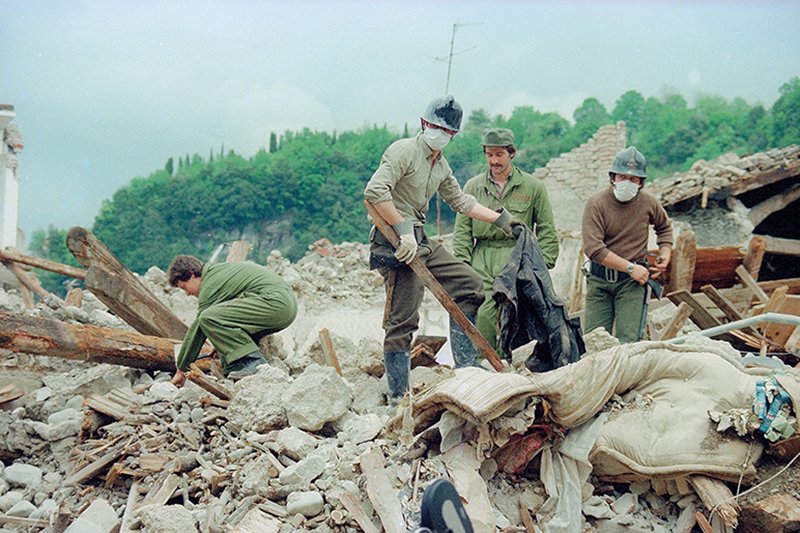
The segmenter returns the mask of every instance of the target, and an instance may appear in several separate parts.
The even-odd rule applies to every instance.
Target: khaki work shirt
[[[434,159],[432,150],[428,147],[420,133],[416,137],[398,140],[389,146],[384,153],[379,166],[367,184],[364,194],[366,200],[373,204],[391,200],[403,218],[418,225],[424,224],[430,200],[437,191],[441,197],[455,212],[467,214],[476,205],[476,198],[463,192],[445,158],[440,154]]]

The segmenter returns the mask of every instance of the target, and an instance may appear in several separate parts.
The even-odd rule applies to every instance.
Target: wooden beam
[[[7,315],[0,313],[0,348],[16,352],[57,357],[68,359],[119,365],[136,368],[175,372],[174,349],[175,341],[159,337],[147,336],[129,332],[86,325],[73,325],[57,320],[18,314]]]
[[[755,189],[790,178],[800,175],[800,161],[794,161],[792,164],[772,169],[757,175],[752,175],[746,179],[739,180],[726,187],[732,196],[737,196]]]
[[[336,355],[329,332],[326,327],[320,330],[319,335],[320,346],[328,364],[334,368],[338,375],[343,375]]]
[[[743,265],[739,265],[735,270],[736,274],[745,286],[749,288],[753,293],[756,299],[758,299],[761,303],[765,303],[770,299],[761,288]]]
[[[253,247],[248,241],[239,240],[234,242],[230,245],[230,249],[226,258],[226,262],[230,262],[245,261]]]
[[[703,293],[718,307],[730,322],[735,322],[745,318],[734,306],[731,302],[714,287],[710,285],[706,285],[702,287]],[[742,329],[744,333],[755,336],[759,335],[757,331],[751,327],[747,327]]]
[[[0,259],[23,264],[52,272],[66,276],[84,280],[86,275],[86,270],[35,257],[29,256],[9,250],[0,250]]]
[[[693,231],[685,231],[678,235],[676,239],[669,267],[669,274],[665,286],[665,291],[668,293],[683,290],[691,291],[696,266],[697,256],[696,237]]]
[[[87,268],[85,287],[98,297],[109,309],[142,334],[182,340],[188,328],[159,300],[150,291],[134,274],[89,231],[80,227],[73,227],[67,235],[67,247],[80,263]]]
[[[766,246],[766,251],[771,254],[782,255],[800,256],[800,240],[774,237],[770,236],[765,236]]]
[[[211,379],[203,373],[195,363],[190,364],[190,369],[185,378],[211,393],[222,400],[229,400],[233,397],[228,389],[223,385]]]
[[[469,321],[447,292],[416,255],[408,265],[443,306],[448,313],[461,328],[468,338],[475,346],[480,354],[484,356],[494,369],[500,373],[504,370],[503,365],[495,351],[482,336],[473,323]],[[393,227],[386,223],[370,202],[363,200],[373,222],[379,230],[396,249],[399,245],[399,237]]]
[[[692,308],[685,302],[680,302],[675,312],[661,334],[659,340],[668,340],[674,338],[687,318],[692,314]]]
[[[3,264],[16,276],[21,285],[23,285],[42,299],[49,297],[55,298],[55,299],[63,304],[63,300],[42,288],[37,279],[27,273],[17,264],[11,261],[3,260]]]
[[[800,198],[800,183],[796,183],[784,191],[771,197],[752,207],[747,215],[748,219],[752,222],[754,227],[757,226],[772,214],[781,210]]]

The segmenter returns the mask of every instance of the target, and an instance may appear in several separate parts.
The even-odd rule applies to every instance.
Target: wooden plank
[[[468,338],[475,346],[480,354],[484,356],[494,369],[501,373],[504,369],[503,365],[495,351],[482,336],[473,323],[469,321],[447,292],[421,261],[418,257],[414,257],[408,265],[442,305],[449,314],[462,329]],[[399,244],[399,238],[393,227],[386,223],[371,203],[364,199],[364,204],[368,211],[374,224],[396,249]]]
[[[0,524],[6,524],[22,526],[28,530],[31,528],[44,528],[49,525],[49,521],[45,519],[34,519],[0,514]]]
[[[13,262],[27,265],[77,279],[85,280],[86,270],[79,268],[66,265],[47,260],[18,253],[12,250],[4,249],[0,249],[0,259]]]
[[[155,493],[151,495],[149,494],[136,508],[141,508],[150,505],[156,505],[163,506],[169,501],[175,491],[181,483],[181,477],[176,474],[169,474]]]
[[[800,161],[796,161],[791,164],[775,168],[767,171],[760,174],[752,175],[746,179],[739,180],[726,187],[732,196],[737,196],[755,189],[790,178],[800,175]]]
[[[800,198],[800,183],[796,183],[786,189],[782,192],[768,198],[750,209],[747,216],[755,228],[757,226],[769,216],[774,213],[783,209]]]
[[[742,264],[756,281],[758,278],[764,254],[766,250],[767,242],[765,237],[760,235],[755,235],[750,240],[748,244],[748,250],[742,260]]]
[[[110,464],[114,462],[122,456],[126,449],[127,444],[123,445],[119,445],[113,448],[107,453],[93,462],[69,476],[64,482],[64,486],[70,486],[83,481],[96,475],[102,470]]]
[[[123,420],[126,416],[130,414],[130,408],[102,396],[94,394],[82,401],[82,405],[109,416],[117,420]]]
[[[11,261],[3,260],[2,262],[17,278],[20,284],[39,296],[42,299],[48,298],[53,298],[63,305],[63,301],[58,297],[42,288],[42,287],[38,280],[33,276],[24,271],[19,265]]]
[[[675,312],[661,334],[659,340],[668,340],[674,338],[687,318],[691,315],[692,309],[688,303],[684,302],[680,302]]]
[[[800,278],[789,278],[787,279],[764,281],[759,281],[758,284],[766,293],[769,293],[777,288],[786,285],[788,288],[787,294],[795,294],[800,293]]]
[[[744,285],[748,287],[753,293],[756,298],[762,303],[765,303],[770,299],[743,265],[739,265],[735,270],[735,272]]]
[[[729,300],[714,287],[710,285],[706,285],[701,288],[703,292],[724,314],[729,322],[735,322],[745,318],[733,305]],[[759,336],[758,332],[753,327],[747,327],[742,329],[743,332],[750,335]]]
[[[193,363],[189,366],[191,370],[186,375],[187,379],[219,398],[223,400],[231,400],[232,396],[231,392],[223,385],[213,380],[207,376]]]
[[[361,468],[366,478],[367,493],[374,508],[380,519],[386,533],[407,533],[408,529],[399,501],[395,498],[386,496],[393,495],[395,491],[384,468],[384,456],[379,448],[373,447],[361,455],[360,460]]]
[[[800,240],[774,237],[770,236],[765,236],[766,244],[766,251],[772,254],[783,255],[800,256]]]
[[[245,261],[253,247],[249,242],[241,240],[237,240],[230,245],[230,249],[226,258],[226,262],[232,262]]]
[[[691,308],[692,312],[690,318],[700,329],[704,330],[721,325],[719,321],[709,313],[707,309],[700,304],[688,291],[684,290],[667,294],[667,298],[678,307],[681,303],[685,303]]]
[[[66,242],[68,248],[80,264],[88,269],[84,281],[85,287],[99,298],[109,309],[142,334],[179,340],[183,338],[188,328],[153,294],[140,279],[136,276],[88,230],[80,227],[74,227],[69,231]]]
[[[79,324],[75,325],[57,320],[18,314],[0,314],[0,348],[20,353],[51,356],[60,358],[118,365],[136,368],[174,372],[174,346],[177,341],[119,330]]]
[[[361,505],[353,494],[344,491],[339,495],[339,499],[345,508],[354,518],[364,533],[378,533],[372,522],[363,509]]]
[[[705,247],[696,249],[696,259],[691,292],[699,292],[702,285],[711,284],[718,288],[727,288],[736,284],[735,269],[742,264],[745,254],[737,245],[727,247]]]
[[[321,348],[328,364],[334,368],[338,375],[342,376],[342,372],[332,342],[329,332],[326,328],[322,328],[318,334]]]
[[[677,236],[669,267],[669,273],[664,290],[668,293],[683,290],[691,291],[694,277],[697,259],[696,236],[692,231],[686,231]]]
[[[767,323],[764,332],[764,336],[768,339],[782,346],[789,348],[788,344],[791,337],[797,326],[787,324]],[[768,302],[764,312],[775,312],[780,314],[789,315],[800,316],[800,296],[796,295],[786,295],[785,291],[781,291],[782,297],[778,298],[780,301],[774,310],[765,310],[770,307]],[[772,293],[774,297],[778,290]]]

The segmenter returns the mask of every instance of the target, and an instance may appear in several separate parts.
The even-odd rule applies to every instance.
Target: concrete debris
[[[0,405],[0,531],[189,533],[236,532],[404,533],[419,523],[421,493],[436,478],[449,477],[463,498],[476,532],[520,531],[534,515],[529,531],[569,531],[555,527],[559,509],[548,486],[570,495],[574,531],[690,533],[700,512],[712,516],[708,505],[683,474],[675,478],[622,471],[601,479],[588,473],[584,463],[564,459],[575,424],[559,424],[584,407],[577,405],[563,411],[557,397],[543,401],[533,390],[543,384],[520,370],[497,374],[486,369],[468,369],[483,388],[459,386],[465,374],[440,365],[415,367],[411,374],[411,394],[394,412],[387,404],[381,345],[384,297],[381,277],[367,269],[367,246],[355,243],[334,245],[324,239],[313,244],[305,258],[293,264],[275,252],[267,263],[293,285],[299,300],[298,320],[288,329],[262,340],[260,347],[268,362],[256,374],[235,382],[204,373],[204,378],[230,391],[230,399],[218,398],[190,381],[181,389],[170,384],[170,374],[7,352],[0,354],[0,388],[13,380],[25,394]],[[0,312],[56,317],[60,321],[131,330],[88,291],[78,307],[41,304],[27,311],[17,291],[0,292]],[[609,423],[597,432],[606,444],[614,440],[606,429],[662,409],[657,393],[620,390],[588,406],[608,417]],[[188,323],[196,312],[196,300],[167,285],[164,272],[152,267],[141,280],[179,317]],[[448,317],[431,295],[425,297],[421,335],[447,336]],[[632,360],[645,355],[620,346],[603,330],[587,335],[588,360],[621,350]],[[772,528],[787,501],[764,502],[738,517],[742,528],[750,515]],[[703,434],[702,445],[720,455],[737,436],[730,430],[718,439],[713,430]],[[342,374],[328,364],[319,334],[326,328]],[[650,314],[658,329],[670,319],[675,307],[668,302]],[[588,371],[572,383],[588,383],[613,374],[608,369]],[[585,479],[566,482],[570,471],[586,471]],[[614,462],[605,457],[605,469],[619,469],[624,459]],[[445,344],[436,359],[447,363],[450,349]],[[734,357],[720,348],[708,348],[722,357]],[[797,520],[788,515],[774,530]],[[597,368],[582,360],[580,368]]]

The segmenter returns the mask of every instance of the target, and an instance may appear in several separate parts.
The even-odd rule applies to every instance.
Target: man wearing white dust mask
[[[641,339],[642,315],[647,306],[645,285],[652,276],[666,270],[670,260],[673,241],[672,225],[666,211],[652,194],[642,189],[647,175],[645,157],[632,145],[616,155],[609,173],[611,186],[590,198],[586,203],[582,224],[584,251],[590,262],[583,326],[585,334],[601,326],[613,334],[623,343],[635,342]],[[649,268],[646,256],[650,225],[654,227],[660,258]]]

